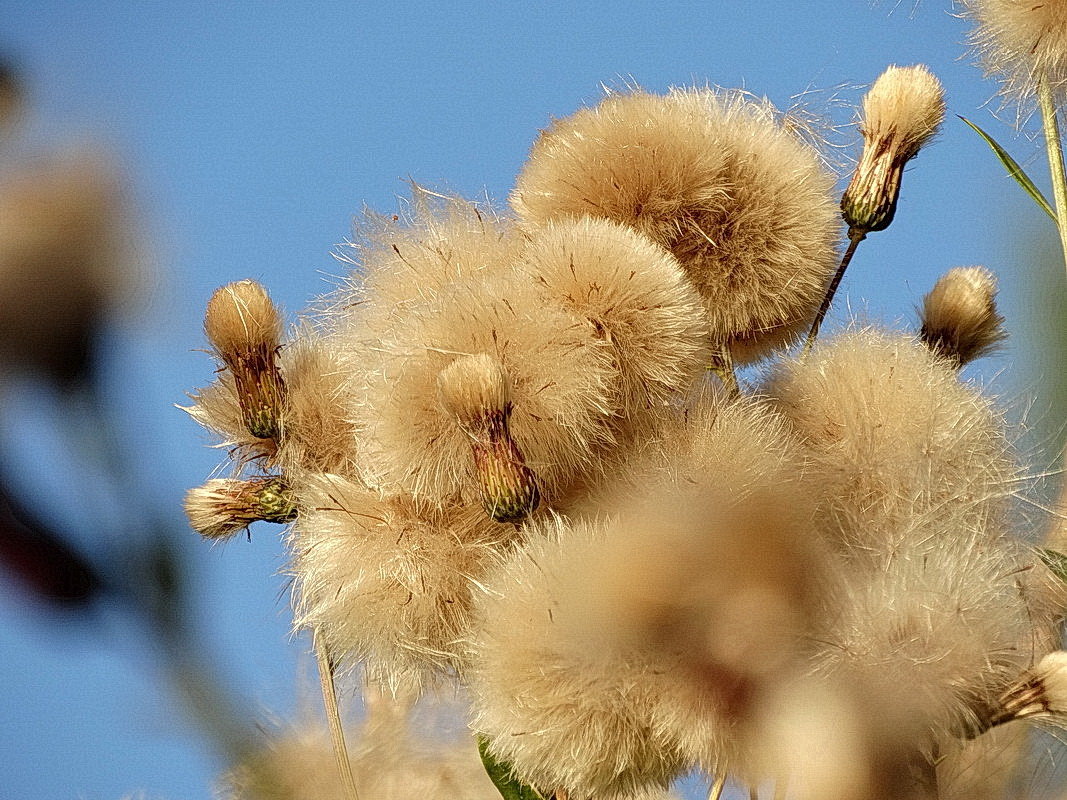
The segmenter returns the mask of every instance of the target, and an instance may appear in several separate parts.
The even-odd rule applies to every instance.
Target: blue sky
[[[195,425],[174,408],[188,390],[209,381],[213,366],[204,354],[200,314],[213,288],[234,279],[257,277],[293,313],[328,286],[323,277],[342,271],[331,255],[363,205],[388,213],[410,178],[435,188],[503,201],[539,127],[601,96],[601,86],[633,81],[651,90],[692,83],[742,87],[784,106],[800,93],[845,124],[862,90],[887,64],[927,63],[946,85],[950,113],[943,134],[909,169],[896,223],[860,247],[829,325],[841,325],[847,304],[881,319],[907,318],[941,271],[960,264],[985,264],[999,274],[1014,344],[973,374],[1013,400],[1037,393],[1023,332],[1028,318],[1059,319],[1032,253],[1052,230],[1004,176],[985,146],[952,115],[969,115],[1003,138],[1046,184],[1036,146],[991,117],[993,88],[964,56],[965,23],[951,16],[945,3],[788,2],[572,3],[84,3],[40,0],[5,4],[0,48],[25,70],[34,110],[27,129],[41,149],[89,139],[111,147],[127,170],[150,273],[143,311],[129,324],[109,363],[112,399],[129,425],[124,432],[162,509],[176,515],[184,489],[202,482],[221,460]],[[207,798],[221,764],[188,727],[136,636],[117,619],[108,619],[106,641],[24,604],[0,578],[0,796],[110,800],[138,790],[153,798]],[[264,528],[245,540],[212,549],[191,536],[186,550],[197,582],[202,631],[221,661],[220,675],[268,718],[289,715],[297,702],[305,643],[290,639],[283,551],[273,528]],[[39,423],[33,397],[18,404],[30,431]]]

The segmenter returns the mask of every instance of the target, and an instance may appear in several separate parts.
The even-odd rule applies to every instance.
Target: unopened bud
[[[990,351],[1007,337],[1003,327],[1004,318],[997,313],[996,302],[997,284],[994,275],[983,267],[956,267],[941,277],[923,301],[920,337],[932,350],[956,362],[961,366]]]
[[[270,477],[247,480],[225,479],[211,479],[202,486],[191,489],[186,494],[184,505],[187,516],[193,528],[206,538],[218,539],[227,538],[247,528],[252,522],[263,521],[283,524],[295,520],[297,512],[296,503],[292,492],[281,478]]]
[[[251,279],[229,284],[217,290],[209,301],[205,317],[205,331],[218,356],[233,375],[244,424],[252,435],[261,439],[277,439],[281,431],[281,413],[285,398],[285,385],[277,365],[277,352],[280,346],[282,326],[281,315],[263,286]]]
[[[499,522],[519,522],[535,510],[541,500],[535,473],[526,464],[521,450],[510,434],[508,424],[512,409],[510,379],[502,365],[488,354],[461,357],[440,373],[437,380],[438,396],[441,406],[454,417],[459,427],[469,438],[485,509],[490,517]]]
[[[939,81],[922,65],[907,67],[890,66],[877,80],[864,98],[862,132],[864,139],[864,148],[851,182],[843,197],[841,205],[844,218],[852,230],[862,233],[883,230],[889,226],[895,214],[904,166],[937,131],[944,117],[945,107],[943,90]]]

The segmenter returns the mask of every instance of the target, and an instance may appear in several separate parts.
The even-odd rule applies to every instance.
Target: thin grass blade
[[[1008,173],[1031,197],[1049,216],[1053,221],[1057,222],[1055,212],[1045,197],[1021,167],[1002,146],[976,124],[964,117],[958,117],[977,133],[988,145],[1001,162]]]

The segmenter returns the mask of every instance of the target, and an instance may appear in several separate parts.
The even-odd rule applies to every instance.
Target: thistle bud
[[[1067,713],[1067,652],[1059,650],[1048,654],[1032,669],[1022,676],[1000,699],[1000,707],[992,720],[992,725],[1016,719]]]
[[[217,539],[228,538],[246,528],[254,521],[264,521],[282,524],[295,520],[297,512],[294,495],[285,482],[275,477],[247,480],[221,479],[210,479],[202,486],[191,489],[186,494],[184,505],[187,516],[193,528],[206,538]]]
[[[957,267],[944,274],[925,297],[922,310],[920,337],[931,349],[962,366],[994,349],[1007,335],[1003,328],[1004,318],[997,313],[995,300],[997,285],[994,275],[983,267]]]
[[[851,230],[862,234],[886,229],[894,218],[904,166],[937,131],[944,117],[945,105],[941,83],[923,65],[907,67],[890,66],[877,80],[864,98],[861,131],[864,138],[864,148],[851,182],[842,199],[841,206],[844,218]]]
[[[233,374],[244,424],[252,435],[261,439],[277,439],[280,434],[280,416],[285,397],[285,385],[278,367],[276,355],[280,346],[282,323],[280,314],[262,285],[251,279],[229,284],[217,290],[209,301],[205,317],[205,331],[219,358]]]
[[[541,500],[535,473],[526,466],[523,454],[509,432],[508,423],[512,411],[510,378],[500,363],[488,354],[461,357],[439,373],[437,383],[439,404],[455,419],[458,426],[469,438],[486,514],[496,521],[518,523],[535,510]]]

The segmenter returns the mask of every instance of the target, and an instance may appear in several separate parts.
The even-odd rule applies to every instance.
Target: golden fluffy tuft
[[[487,354],[477,354],[458,359],[440,372],[437,378],[437,396],[443,407],[456,418],[458,424],[466,430],[482,427],[486,417],[493,415],[505,415],[510,413],[511,399],[510,378],[500,363]]]
[[[499,362],[510,377],[512,410],[507,428],[550,499],[580,476],[600,469],[596,455],[614,439],[610,423],[616,411],[612,389],[619,379],[606,346],[585,320],[554,303],[522,273],[510,272],[458,281],[416,306],[413,302],[390,318],[388,327],[374,332],[354,325],[345,335],[345,362],[357,378],[358,389],[351,416],[367,436],[365,464],[376,482],[442,503],[457,495],[472,498],[479,485],[469,454],[469,438],[437,399],[437,376],[459,358],[483,353]],[[373,296],[367,300],[375,314],[384,298]]]
[[[942,513],[961,529],[959,535],[987,529],[992,522],[1003,518],[1017,473],[1001,418],[990,401],[959,380],[955,368],[910,336],[863,328],[820,344],[804,359],[779,363],[765,389],[789,423],[805,450],[818,485],[822,508],[818,517],[823,534],[845,551],[882,553],[905,537],[925,537],[925,526]]]
[[[864,140],[863,152],[841,202],[843,215],[852,233],[859,234],[883,230],[891,224],[896,210],[904,167],[937,132],[945,114],[944,91],[938,79],[923,65],[900,67],[894,65],[886,69],[864,97],[861,130]]]
[[[600,338],[609,345],[621,380],[619,390],[620,424],[643,431],[642,418],[657,413],[687,390],[710,362],[708,350],[709,337],[701,300],[676,259],[664,249],[632,229],[606,219],[583,217],[551,221],[533,232],[523,255],[522,268],[574,313],[588,320]]]
[[[920,337],[929,348],[962,366],[979,357],[988,354],[1008,337],[1003,327],[1004,319],[997,311],[996,303],[997,283],[993,274],[984,267],[956,267],[941,277],[923,301]]]
[[[216,290],[209,301],[205,315],[205,330],[209,340],[222,360],[229,365],[229,359],[235,354],[254,349],[276,350],[281,344],[282,322],[280,313],[264,287],[254,280],[243,280],[228,284]]]
[[[687,766],[669,737],[655,730],[656,700],[676,678],[642,653],[627,653],[625,658],[609,659],[572,635],[576,607],[559,602],[565,587],[577,579],[576,571],[596,564],[609,534],[601,525],[567,522],[552,516],[530,532],[529,541],[486,577],[486,593],[478,599],[478,622],[469,665],[464,674],[472,693],[472,728],[487,738],[491,753],[512,765],[517,775],[546,794],[565,789],[572,798],[627,795],[649,786],[665,785]]]
[[[271,477],[247,480],[213,479],[201,486],[188,490],[184,503],[185,511],[192,527],[204,537],[212,539],[226,539],[245,529],[255,521],[286,523],[296,519],[296,508],[295,499],[289,487],[280,479]]]
[[[483,574],[496,560],[515,529],[489,521],[479,507],[453,505],[443,509],[423,507],[408,495],[386,495],[335,475],[304,479],[298,488],[305,509],[292,538],[296,583],[297,625],[321,632],[331,650],[350,664],[363,660],[371,678],[395,690],[418,688],[455,668],[460,660],[459,640],[467,635],[472,601],[481,591]]]
[[[878,78],[864,97],[862,131],[864,138],[874,148],[882,147],[894,150],[897,157],[904,161],[910,160],[937,133],[945,114],[944,90],[940,82],[924,64],[905,67],[891,65]]]
[[[813,318],[834,268],[838,224],[831,195],[833,179],[823,168],[817,153],[786,129],[771,104],[736,93],[678,89],[663,97],[641,92],[610,95],[598,105],[554,122],[538,139],[512,193],[511,203],[522,220],[533,224],[580,214],[609,219],[634,227],[674,253],[703,299],[713,340],[730,344],[738,361],[751,361],[794,338]]]
[[[1002,94],[1020,99],[1032,96],[1041,77],[1045,76],[1054,90],[1062,92],[1067,78],[1067,8],[1058,0],[1046,2],[1031,2],[1027,0],[963,0],[964,12],[977,25],[970,35],[971,43],[982,58],[988,74],[1002,80]]]

